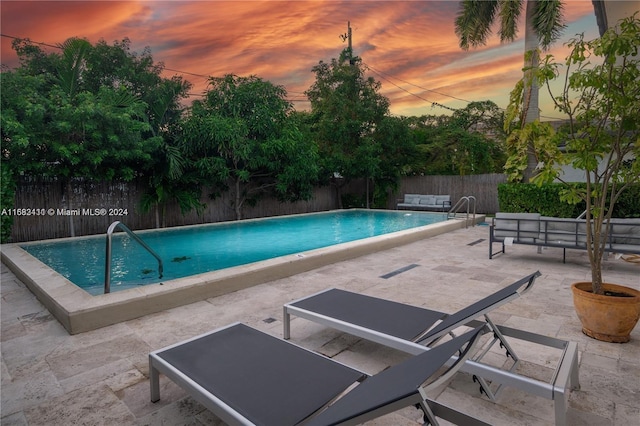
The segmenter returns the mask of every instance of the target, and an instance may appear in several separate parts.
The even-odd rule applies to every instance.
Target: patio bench
[[[504,213],[498,212],[490,225],[489,244],[489,259],[499,253],[505,253],[505,245],[516,244],[534,245],[540,247],[557,247],[563,249],[563,262],[566,261],[566,249],[586,250],[586,221],[582,219],[548,217],[535,213]],[[628,254],[640,254],[640,218],[613,218],[610,222],[605,248],[605,252]],[[495,242],[501,243],[501,250],[494,252],[492,247]]]

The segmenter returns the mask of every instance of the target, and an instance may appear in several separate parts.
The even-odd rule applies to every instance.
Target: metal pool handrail
[[[123,230],[137,242],[152,255],[158,260],[158,266],[159,278],[162,278],[163,274],[163,264],[159,255],[152,249],[138,236],[129,228],[123,223],[119,221],[115,221],[108,227],[106,235],[106,252],[105,275],[104,293],[110,293],[111,268],[112,240],[112,235],[116,228],[119,227]]]
[[[461,197],[457,203],[452,207],[448,213],[447,218],[451,218],[456,217],[457,212],[464,206],[466,205],[466,217],[465,228],[468,227],[468,222],[470,211],[470,205],[473,204],[473,217],[472,215],[473,222],[473,226],[475,226],[476,208],[476,197],[470,195]]]

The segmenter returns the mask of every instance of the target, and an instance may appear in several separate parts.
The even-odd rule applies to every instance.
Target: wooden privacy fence
[[[404,193],[417,194],[450,195],[452,204],[455,205],[461,197],[473,195],[476,199],[476,210],[478,213],[493,214],[499,211],[497,188],[499,184],[507,182],[506,175],[502,174],[486,174],[482,175],[452,176],[424,176],[408,177],[403,179],[399,188],[396,200],[389,196],[387,208],[391,209],[395,208],[397,200],[403,197]]]
[[[81,179],[65,180],[24,177],[19,181],[16,189],[14,207],[15,211],[11,237],[11,242],[20,242],[85,235],[103,234],[114,220],[119,220],[134,230],[156,228],[156,212],[152,210],[144,213],[140,211],[140,200],[145,188],[141,182],[95,182]],[[387,208],[395,210],[396,200],[406,193],[439,194],[450,194],[454,204],[461,196],[472,195],[477,197],[477,213],[494,213],[498,211],[497,184],[507,181],[503,175],[489,175],[457,176],[429,176],[404,178],[397,194],[389,194]],[[260,201],[254,206],[246,206],[243,211],[244,218],[253,218],[322,211],[334,209],[339,205],[333,187],[316,188],[312,200],[292,203],[283,203],[275,199],[267,198]],[[164,221],[167,227],[228,221],[236,219],[231,204],[230,194],[225,194],[212,201],[205,188],[200,199],[207,205],[200,216],[194,211],[182,214],[177,204],[173,203],[166,206]],[[360,193],[361,183],[355,182],[343,189],[342,193]]]

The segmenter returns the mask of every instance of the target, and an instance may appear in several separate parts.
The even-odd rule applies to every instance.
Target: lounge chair
[[[450,379],[469,355],[483,331],[483,327],[477,328],[375,375],[371,376],[291,343],[277,338],[240,323],[237,323],[151,353],[149,357],[150,370],[151,402],[160,400],[159,373],[164,374],[183,388],[194,398],[228,424],[278,426],[299,425],[318,426],[358,424],[405,407],[416,405],[423,410],[426,420],[435,425],[439,417],[458,424],[471,425],[484,425],[488,424],[427,398],[426,390],[440,385]],[[460,354],[456,363],[442,373],[442,366],[456,353]],[[424,382],[433,380],[423,387]]]
[[[483,319],[494,334],[494,338],[472,359],[468,360],[460,370],[471,374],[480,384],[480,391],[494,401],[505,385],[515,387],[530,393],[548,398],[554,401],[557,425],[565,424],[568,393],[568,389],[578,387],[577,343],[575,343],[497,325],[488,316],[491,311],[513,300],[530,289],[541,272],[537,271],[451,315],[441,312],[336,289],[330,289],[292,302],[284,305],[284,338],[289,340],[291,315],[295,315],[383,345],[416,355],[422,353],[431,345],[460,326],[477,326],[479,317]],[[550,382],[540,381],[519,375],[514,372],[520,361],[507,340],[507,336],[559,349],[562,351],[556,370]],[[496,342],[505,348],[507,356],[513,359],[512,365],[505,370],[480,362]]]

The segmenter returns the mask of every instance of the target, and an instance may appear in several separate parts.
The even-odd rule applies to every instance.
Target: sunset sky
[[[140,52],[149,45],[155,61],[164,62],[167,77],[178,74],[193,83],[192,98],[196,99],[206,88],[207,76],[220,76],[231,73],[242,76],[255,75],[285,87],[297,110],[309,109],[304,93],[315,80],[311,68],[320,61],[329,61],[348,45],[339,36],[347,32],[347,21],[351,22],[354,52],[369,66],[371,75],[382,83],[381,93],[391,99],[391,113],[399,115],[450,114],[449,110],[432,104],[433,102],[453,108],[464,108],[469,101],[493,100],[502,108],[507,106],[509,92],[520,77],[523,60],[523,24],[516,42],[501,45],[495,36],[484,47],[467,51],[460,50],[453,23],[460,3],[456,1],[219,1],[20,1],[2,0],[0,4],[1,24],[1,61],[4,66],[15,67],[18,62],[11,48],[12,37],[25,38],[55,46],[73,36],[85,38],[94,43],[102,38],[109,43],[129,37],[134,51]],[[562,44],[578,33],[585,32],[588,38],[597,38],[598,32],[591,0],[567,0],[565,8],[566,28],[562,38],[550,51],[561,59],[567,51]],[[558,116],[545,98],[541,98],[542,116],[550,118]],[[43,46],[48,52],[56,49]]]

